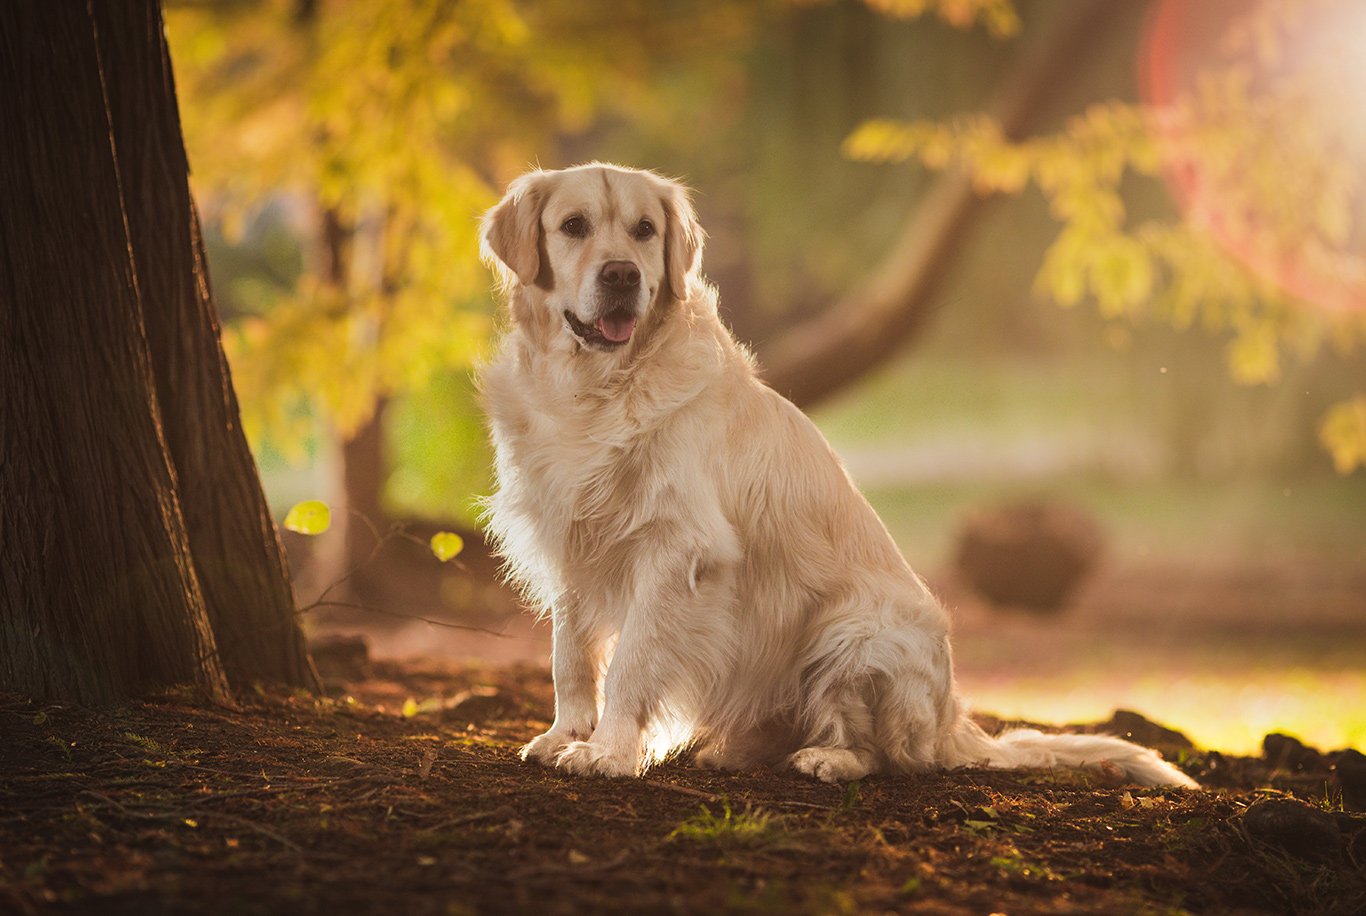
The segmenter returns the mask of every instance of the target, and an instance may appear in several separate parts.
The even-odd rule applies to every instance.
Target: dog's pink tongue
[[[597,325],[599,332],[608,340],[615,343],[620,343],[628,341],[632,335],[636,321],[635,317],[623,311],[614,311],[598,319]]]

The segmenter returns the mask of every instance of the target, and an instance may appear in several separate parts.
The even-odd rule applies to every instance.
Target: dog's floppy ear
[[[692,286],[699,276],[702,250],[705,236],[686,188],[676,182],[665,180],[663,203],[666,214],[665,247],[666,274],[672,295],[679,300],[688,300]]]
[[[544,201],[544,172],[537,170],[521,176],[511,183],[503,199],[482,217],[480,233],[480,244],[483,260],[501,274],[505,282],[515,279],[526,286],[534,285],[540,273],[541,214]]]

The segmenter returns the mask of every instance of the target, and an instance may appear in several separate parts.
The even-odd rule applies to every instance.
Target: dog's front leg
[[[570,742],[587,739],[593,734],[597,719],[597,679],[600,661],[600,641],[586,631],[578,609],[572,606],[559,606],[552,612],[552,671],[555,694],[555,717],[551,728],[524,746],[521,751],[521,758],[550,766]]]
[[[695,713],[731,666],[734,648],[732,628],[733,572],[719,564],[697,560],[678,564],[681,571],[645,592],[627,614],[605,680],[603,714],[590,740],[571,742],[558,757],[555,765],[572,773],[617,776],[636,775],[646,764],[645,729],[657,720],[661,710],[685,716]]]
[[[555,764],[568,772],[582,775],[633,776],[640,770],[644,756],[644,731],[653,706],[644,682],[647,676],[639,660],[648,650],[639,643],[653,641],[641,636],[638,629],[627,625],[621,634],[606,677],[603,718],[589,739],[572,741],[558,754]]]

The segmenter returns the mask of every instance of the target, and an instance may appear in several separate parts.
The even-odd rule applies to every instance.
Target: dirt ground
[[[1181,750],[1176,736],[1132,722],[1135,738],[1155,743],[1209,788],[1202,791],[1134,789],[1078,772],[1031,773],[966,770],[915,776],[876,776],[842,788],[779,772],[725,775],[669,763],[639,780],[574,779],[519,762],[516,747],[545,726],[552,704],[549,676],[533,666],[480,669],[411,662],[366,664],[331,684],[328,698],[260,692],[235,709],[206,706],[178,694],[98,712],[0,696],[0,911],[17,913],[282,912],[438,913],[533,912],[1018,913],[1262,912],[1357,913],[1366,911],[1366,821],[1347,769],[1360,763],[1281,742],[1272,746],[1276,761]]]

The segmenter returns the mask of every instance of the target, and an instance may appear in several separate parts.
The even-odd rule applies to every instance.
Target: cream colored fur
[[[497,491],[488,502],[488,522],[514,579],[553,622],[554,725],[523,748],[523,758],[577,774],[637,775],[662,755],[690,746],[702,764],[735,769],[781,762],[826,781],[964,765],[1023,767],[1114,765],[1139,784],[1195,785],[1154,752],[1114,738],[1015,731],[991,738],[968,719],[954,689],[947,614],[907,563],[816,427],[796,407],[759,381],[753,359],[718,319],[715,293],[699,276],[702,234],[684,189],[652,173],[596,164],[558,172],[535,171],[519,179],[483,222],[484,254],[504,282],[512,321],[480,379],[496,452]],[[595,283],[601,264],[615,259],[639,265],[641,286],[629,305],[640,316],[628,344],[604,350],[576,334],[564,312],[591,326],[606,306]],[[566,232],[576,214],[590,229],[581,239]],[[642,240],[642,218],[657,230]]]

